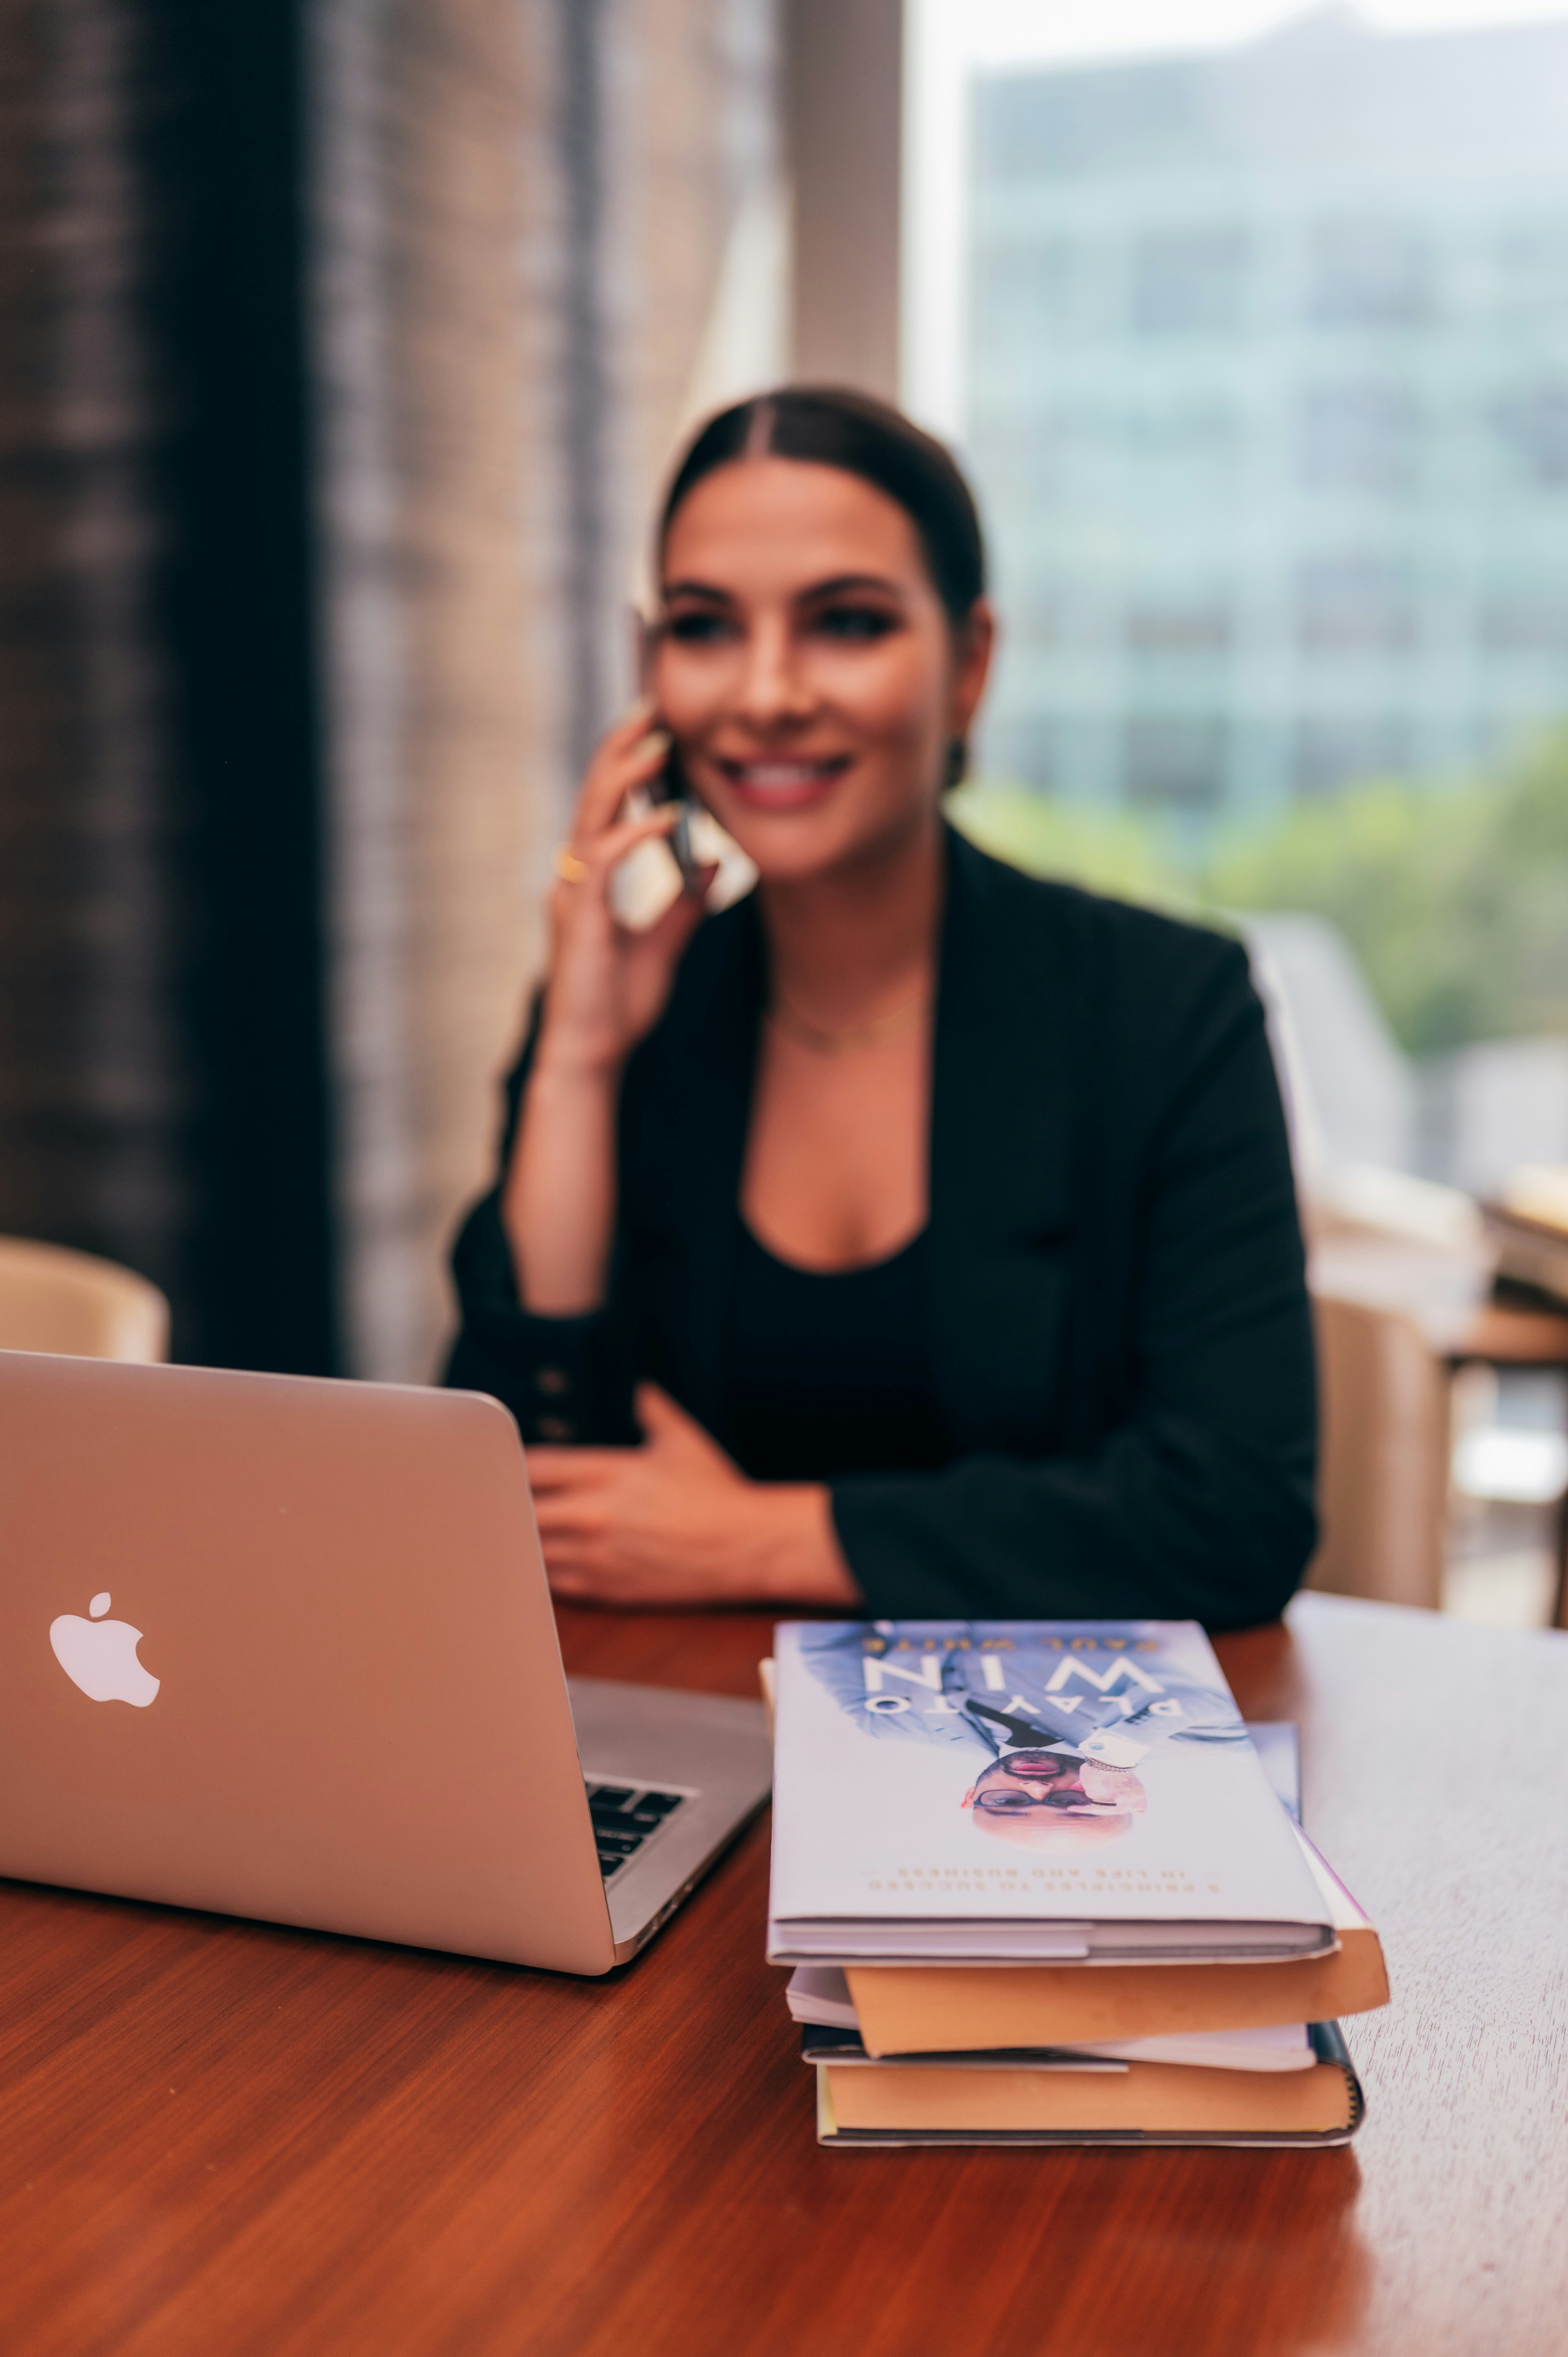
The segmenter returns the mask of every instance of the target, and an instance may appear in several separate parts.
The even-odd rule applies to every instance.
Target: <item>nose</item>
[[[792,632],[783,617],[760,617],[748,636],[745,671],[740,684],[736,716],[759,735],[776,734],[780,729],[803,726],[812,716],[814,701]]]

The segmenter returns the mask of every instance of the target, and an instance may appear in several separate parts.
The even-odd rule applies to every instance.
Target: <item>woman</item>
[[[789,390],[725,412],[699,435],[671,488],[659,538],[660,604],[648,654],[649,702],[607,734],[590,766],[552,898],[550,972],[510,1094],[499,1186],[469,1216],[455,1256],[465,1323],[447,1379],[498,1394],[521,1424],[551,1583],[558,1596],[628,1607],[763,1602],[906,1615],[1187,1616],[1234,1626],[1277,1613],[1314,1544],[1315,1383],[1301,1243],[1279,1093],[1242,950],[1219,935],[1015,873],[968,845],[940,818],[984,684],[993,635],[973,501],[947,453],[888,408],[849,393]],[[607,893],[611,869],[676,813],[628,813],[674,747],[687,786],[757,863],[757,890],[714,917],[691,891],[643,933],[618,925]]]

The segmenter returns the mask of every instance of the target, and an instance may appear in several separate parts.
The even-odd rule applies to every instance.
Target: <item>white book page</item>
[[[1316,2059],[1304,2024],[1294,2024],[1068,2045],[1051,2050],[1092,2058],[1273,2072],[1312,2068]],[[844,1972],[840,1967],[806,1965],[795,1969],[787,1986],[787,2000],[792,2018],[801,2025],[858,2031],[858,2020]]]
[[[1264,2029],[1234,2029],[1093,2043],[1070,2050],[1088,2055],[1143,2061],[1267,2072],[1312,2069],[1316,2058],[1303,2023]]]

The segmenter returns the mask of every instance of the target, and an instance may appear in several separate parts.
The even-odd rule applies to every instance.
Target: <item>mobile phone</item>
[[[663,768],[649,784],[648,792],[655,806],[674,802],[681,805],[681,813],[665,839],[681,872],[684,888],[689,892],[698,890],[702,866],[694,853],[690,832],[691,819],[699,807],[693,796],[673,747]]]

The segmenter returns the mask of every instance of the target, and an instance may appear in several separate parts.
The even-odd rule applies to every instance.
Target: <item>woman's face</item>
[[[914,524],[899,505],[858,477],[826,465],[765,457],[726,464],[702,480],[678,508],[664,545],[661,621],[649,683],[696,794],[771,880],[802,879],[888,848],[929,823],[945,780],[950,740],[966,732],[983,685],[991,642],[990,615],[983,604],[956,635],[929,576]]]

